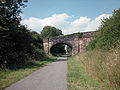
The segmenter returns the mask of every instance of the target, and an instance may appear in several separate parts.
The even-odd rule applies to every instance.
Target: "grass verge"
[[[74,61],[74,57],[70,57],[69,59],[68,57],[68,71],[67,75],[68,85],[68,90],[100,90],[99,87],[99,83],[91,78],[92,77],[89,77],[85,71],[84,72],[83,66],[79,64],[75,59]]]
[[[82,52],[79,54],[75,56],[68,59],[68,90],[120,90],[120,50],[118,49],[108,52],[99,50],[95,51],[86,51]]]
[[[37,70],[51,62],[57,59],[56,57],[52,57],[48,58],[46,60],[40,61],[32,61],[26,64],[27,65],[19,69],[15,70],[4,70],[6,71],[0,70],[0,90],[3,90],[5,88],[18,81],[24,77],[28,76],[28,75]]]

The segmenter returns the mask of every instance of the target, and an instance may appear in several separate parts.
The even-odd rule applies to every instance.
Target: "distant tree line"
[[[114,11],[111,17],[108,18],[103,20],[102,23],[102,24],[98,30],[99,33],[96,37],[95,35],[95,39],[89,43],[89,44],[86,49],[89,50],[94,50],[98,49],[107,50],[111,50],[113,48],[118,48],[120,44],[120,7],[118,10],[114,10]]]

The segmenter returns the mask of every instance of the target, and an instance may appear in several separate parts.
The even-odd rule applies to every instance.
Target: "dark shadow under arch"
[[[72,45],[68,44],[68,43],[63,43],[63,42],[60,42],[53,45],[50,47],[50,54],[54,55],[53,52],[56,52],[57,53],[56,51],[54,51],[55,49],[54,48],[59,47],[60,45],[63,45],[64,46],[64,45],[67,45],[71,49],[71,52],[70,55],[72,54]],[[63,53],[66,54],[66,53]],[[62,50],[61,51],[62,52]],[[58,51],[59,52],[59,51]],[[55,56],[56,56],[56,55]]]

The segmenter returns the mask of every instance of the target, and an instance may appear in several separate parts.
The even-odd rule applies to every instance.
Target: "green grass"
[[[110,51],[97,50],[93,51],[84,51],[75,56],[68,59],[68,90],[120,90],[120,49],[114,49]]]
[[[109,89],[105,89],[107,88],[103,86],[104,85],[100,83],[96,80],[93,80],[85,71],[83,67],[79,62],[74,59],[74,57],[70,57],[69,59],[68,57],[68,71],[67,75],[68,85],[68,90],[107,90]]]
[[[15,70],[7,70],[5,71],[1,70],[0,73],[0,90],[2,90],[7,87],[16,82],[24,77],[28,76],[28,75],[37,70],[51,62],[56,59],[56,57],[52,57],[43,61],[32,61],[27,64],[27,65],[22,68]]]

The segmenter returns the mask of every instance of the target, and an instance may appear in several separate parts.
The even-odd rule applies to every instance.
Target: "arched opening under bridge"
[[[98,32],[83,32],[81,35],[83,36],[79,36],[78,33],[76,33],[68,35],[61,36],[55,37],[47,38],[43,40],[44,51],[48,54],[50,54],[51,51],[49,50],[55,50],[50,48],[53,48],[53,46],[61,43],[65,44],[71,47],[72,49],[71,48],[72,56],[75,55],[80,52],[84,50],[87,45],[88,45],[90,41],[94,39],[93,36],[98,34]]]
[[[72,54],[72,46],[66,43],[57,43],[53,45],[52,45],[50,49],[50,54],[51,54],[55,56],[59,56],[64,55],[71,56]]]

